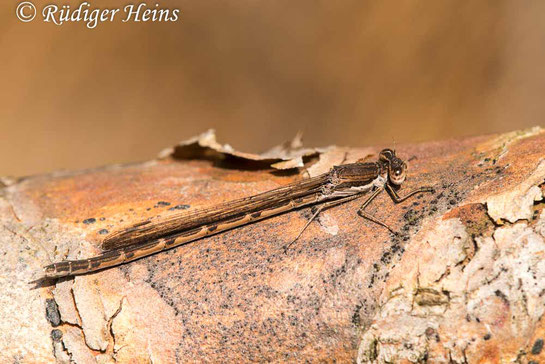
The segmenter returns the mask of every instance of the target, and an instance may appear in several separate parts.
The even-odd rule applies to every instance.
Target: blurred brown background
[[[0,175],[27,175],[59,169],[75,169],[154,158],[161,149],[212,127],[217,130],[219,139],[245,151],[260,151],[291,138],[299,130],[304,132],[306,146],[337,144],[359,146],[382,142],[408,142],[505,131],[543,124],[545,80],[545,1],[421,1],[211,0],[159,1],[160,6],[181,9],[180,21],[173,23],[120,23],[121,16],[113,23],[104,23],[89,31],[82,22],[57,26],[37,18],[31,23],[21,23],[15,15],[17,0],[8,0],[0,4],[0,128]],[[122,7],[132,1],[90,1],[94,7]],[[39,10],[46,4],[79,6],[79,2],[33,0]]]

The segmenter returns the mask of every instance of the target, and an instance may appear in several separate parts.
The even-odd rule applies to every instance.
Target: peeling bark
[[[0,266],[0,281],[5,293],[0,299],[4,327],[0,332],[0,361],[37,362],[169,362],[326,361],[372,363],[401,362],[544,362],[545,327],[542,318],[545,311],[545,133],[539,128],[506,134],[399,147],[397,152],[411,164],[405,189],[432,184],[437,192],[395,205],[385,195],[377,198],[368,211],[397,229],[396,235],[357,217],[358,200],[329,210],[312,223],[287,255],[282,249],[308,220],[308,211],[304,209],[214,236],[117,268],[29,288],[26,283],[39,277],[41,266],[61,259],[96,255],[104,230],[111,231],[121,224],[172,213],[170,208],[180,205],[197,207],[260,192],[327,170],[333,164],[352,162],[376,153],[380,148],[351,149],[339,148],[303,149],[298,140],[260,156],[241,153],[217,142],[210,136],[177,146],[158,161],[86,171],[31,177],[6,183],[0,187],[0,253],[5,261]],[[12,315],[23,318],[18,328]]]

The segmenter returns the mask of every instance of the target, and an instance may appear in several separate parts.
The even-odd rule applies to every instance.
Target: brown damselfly
[[[208,236],[306,206],[315,205],[316,209],[312,217],[298,235],[297,239],[314,218],[323,210],[369,194],[367,198],[358,211],[359,215],[393,231],[388,225],[365,212],[365,208],[379,193],[386,190],[394,201],[398,203],[418,193],[433,192],[429,187],[418,188],[401,197],[396,191],[406,179],[407,164],[396,156],[392,149],[385,149],[380,152],[377,162],[359,162],[335,166],[329,172],[252,196],[226,202],[206,208],[197,209],[158,220],[147,220],[109,234],[102,243],[103,254],[88,259],[63,261],[45,266],[45,276],[51,278],[84,274],[119,265]]]

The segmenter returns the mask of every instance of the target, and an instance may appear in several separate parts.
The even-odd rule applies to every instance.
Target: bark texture
[[[400,193],[426,184],[436,188],[436,193],[423,195],[396,205],[383,193],[367,210],[399,231],[396,235],[356,215],[361,199],[324,211],[285,255],[281,248],[296,236],[311,214],[306,208],[201,240],[139,261],[106,271],[34,286],[28,282],[41,277],[41,266],[66,258],[88,257],[98,253],[101,237],[121,225],[158,215],[250,195],[306,177],[307,173],[290,167],[303,165],[312,176],[334,165],[367,157],[372,160],[381,148],[354,149],[331,147],[292,154],[297,142],[287,146],[291,158],[276,158],[282,148],[262,159],[193,142],[190,157],[185,143],[162,155],[161,159],[145,163],[16,179],[4,178],[0,190],[0,287],[0,362],[149,362],[158,363],[189,362],[309,361],[378,363],[393,362],[544,362],[545,313],[545,133],[539,128],[512,133],[397,147],[398,155],[409,161],[409,176]]]

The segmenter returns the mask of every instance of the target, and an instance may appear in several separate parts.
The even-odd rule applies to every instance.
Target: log
[[[327,170],[333,165],[365,158],[372,161],[383,146],[356,149],[333,147],[305,150],[297,139],[264,155],[241,153],[216,142],[212,132],[163,152],[160,158],[148,162],[20,178],[3,178],[0,187],[0,287],[0,361],[25,363],[48,362],[106,363],[149,362],[355,362],[364,363],[409,362],[545,362],[543,313],[545,309],[545,131],[537,128],[510,133],[398,146],[397,154],[409,162],[409,175],[400,192],[429,184],[437,190],[395,205],[384,193],[371,204],[368,211],[397,230],[395,234],[356,215],[361,199],[322,212],[286,254],[282,248],[294,238],[312,214],[308,207],[223,233],[121,266],[87,275],[31,284],[42,276],[42,266],[67,258],[73,259],[97,255],[102,237],[121,226],[156,216],[258,193]]]

